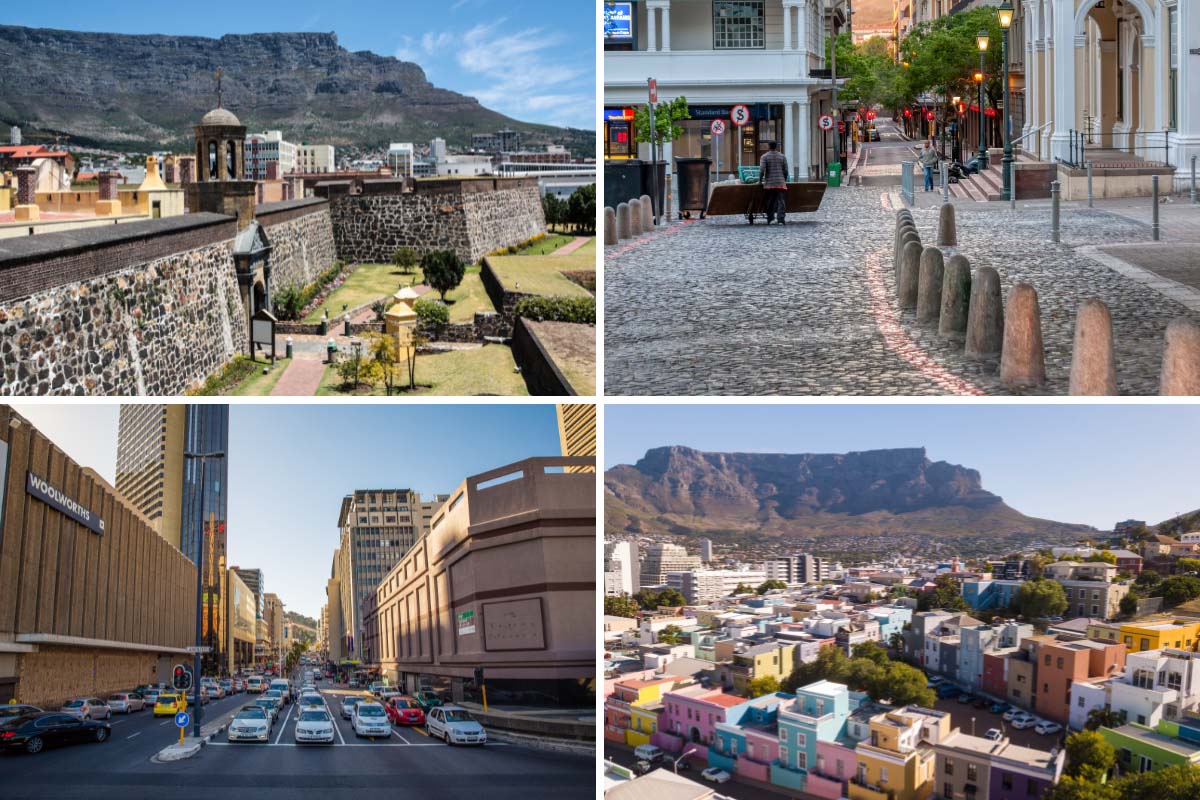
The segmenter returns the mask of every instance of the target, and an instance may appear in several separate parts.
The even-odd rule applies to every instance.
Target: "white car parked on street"
[[[1056,722],[1045,720],[1040,720],[1035,727],[1035,732],[1040,735],[1048,735],[1061,733],[1063,729],[1062,725]]]
[[[443,739],[447,744],[486,744],[486,732],[480,723],[472,718],[465,708],[453,705],[430,708],[426,718],[426,726],[431,737]]]
[[[332,718],[327,711],[307,708],[301,711],[296,724],[294,736],[296,743],[322,743],[333,744],[335,735]]]
[[[711,767],[702,771],[702,776],[707,780],[721,784],[728,782],[732,778],[729,773],[717,767]]]
[[[1012,721],[1013,727],[1017,729],[1025,729],[1033,727],[1041,722],[1039,719],[1027,713],[1026,713],[1015,716]]]
[[[391,726],[383,706],[375,702],[360,702],[353,707],[351,721],[356,736],[378,736],[387,737],[391,735]]]

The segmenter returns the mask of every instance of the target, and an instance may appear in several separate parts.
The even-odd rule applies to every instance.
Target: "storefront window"
[[[764,0],[713,0],[714,49],[741,49],[765,47],[765,23]]]
[[[632,108],[621,108],[617,109],[605,109],[604,116],[605,149],[604,154],[605,159],[626,159],[635,158],[637,154],[637,145],[634,135]]]

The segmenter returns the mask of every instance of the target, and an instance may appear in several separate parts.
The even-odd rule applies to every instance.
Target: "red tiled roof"
[[[68,154],[64,152],[46,150],[43,145],[11,145],[9,146],[0,146],[0,156],[5,156],[20,159],[51,158],[65,158]]]
[[[717,693],[705,696],[699,699],[713,704],[728,708],[747,702],[747,698],[725,693]]]

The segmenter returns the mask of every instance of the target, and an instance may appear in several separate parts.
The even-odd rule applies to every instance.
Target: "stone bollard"
[[[904,246],[897,291],[898,297],[898,304],[901,309],[915,308],[918,296],[918,283],[921,260],[924,248],[917,242],[908,241]]]
[[[1001,297],[1000,280],[997,271],[990,267],[982,267],[976,271],[971,283],[964,355],[971,360],[985,360],[1000,355],[1003,343],[1004,329],[1004,312]]]
[[[1166,396],[1200,396],[1200,325],[1187,319],[1180,318],[1172,321],[1166,329],[1160,389],[1160,394]]]
[[[965,337],[972,287],[972,282],[969,261],[964,255],[954,255],[946,262],[941,295],[941,305],[939,319],[939,335],[946,338],[961,340]]]
[[[955,208],[953,204],[946,202],[940,207],[937,237],[937,246],[942,247],[957,247]]]
[[[604,245],[614,245],[619,242],[616,219],[616,210],[610,207],[605,207],[604,212]]]
[[[642,224],[642,205],[640,199],[634,198],[628,201],[630,212],[630,226],[632,235],[636,237],[643,233]]]
[[[944,277],[944,264],[942,252],[933,246],[923,250],[919,265],[918,291],[916,307],[918,323],[936,326],[938,325],[941,306],[941,294]]]
[[[628,203],[624,202],[618,204],[616,211],[617,233],[619,239],[624,240],[633,238],[633,233],[631,219],[631,211]]]
[[[641,226],[644,232],[649,232],[655,230],[654,211],[650,195],[645,194],[639,197],[642,211],[641,216]]]
[[[899,279],[903,258],[904,247],[910,242],[914,242],[919,245],[921,244],[920,236],[914,228],[910,230],[906,230],[902,233],[899,241],[896,246],[896,255],[894,269],[897,280]]]
[[[1036,290],[1029,283],[1018,283],[1010,292],[1005,312],[1000,371],[1001,382],[1010,387],[1042,385],[1045,381],[1044,349],[1040,323],[1040,311]]]
[[[1117,394],[1117,387],[1111,316],[1108,306],[1096,298],[1084,300],[1077,313],[1069,385],[1069,394],[1075,396],[1112,396]]]

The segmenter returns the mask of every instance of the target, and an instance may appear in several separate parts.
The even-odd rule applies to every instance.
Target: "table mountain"
[[[650,449],[635,465],[620,465],[605,472],[605,522],[608,532],[703,534],[708,535],[751,533],[778,536],[814,537],[855,534],[884,538],[890,533],[976,539],[982,534],[992,539],[1073,541],[1091,528],[1027,517],[1004,503],[1002,498],[984,489],[979,471],[942,461],[930,462],[923,447],[831,454],[713,453],[675,446]]]
[[[424,143],[439,135],[451,145],[468,145],[472,132],[489,132],[508,127],[521,132],[526,143],[564,143],[576,151],[594,152],[594,133],[519,122],[482,106],[473,98],[431,85],[419,65],[364,51],[350,52],[339,46],[336,33],[275,33],[222,36],[218,39],[189,36],[113,34],[0,26],[0,60],[6,72],[0,86],[0,131],[15,123],[28,133],[38,130],[70,134],[72,143],[126,150],[191,149],[193,140],[192,126],[216,104],[214,74],[223,69],[223,103],[252,131],[279,128],[290,142],[319,142],[338,146],[381,147],[394,140]]]

